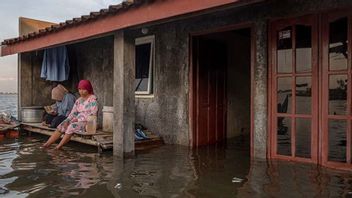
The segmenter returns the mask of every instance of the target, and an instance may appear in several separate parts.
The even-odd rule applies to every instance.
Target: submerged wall
[[[145,35],[141,33],[141,27],[126,30],[126,35],[131,38],[136,38],[148,35],[155,35],[155,47],[154,90],[153,97],[143,98],[136,98],[136,122],[143,124],[151,130],[162,135],[167,143],[189,145],[190,140],[189,121],[189,73],[190,63],[189,39],[191,33],[210,30],[226,26],[249,22],[253,23],[256,51],[254,64],[252,93],[254,116],[253,124],[254,128],[253,145],[253,150],[254,157],[265,158],[267,151],[268,130],[267,126],[268,120],[268,101],[267,97],[268,63],[267,51],[268,47],[268,21],[274,18],[299,16],[318,11],[348,6],[352,6],[352,1],[348,0],[274,0],[264,3],[238,8],[233,8],[213,13],[165,23],[158,25],[145,25],[149,32]],[[73,63],[77,69],[77,79],[85,78],[92,81],[100,104],[100,110],[103,105],[112,105],[113,80],[112,76],[113,62],[113,37],[106,37],[72,45],[70,49],[77,55],[69,55],[77,58]],[[19,59],[21,60],[20,69],[21,80],[20,89],[21,105],[46,105],[50,96],[50,84],[38,78],[39,65],[41,60],[40,56],[41,52],[33,52],[29,53],[22,53]],[[67,85],[74,89],[74,82]],[[38,96],[39,89],[42,94]]]
[[[267,97],[268,71],[268,59],[267,55],[268,43],[268,20],[275,18],[304,15],[316,11],[348,6],[352,6],[352,1],[344,0],[333,1],[329,0],[315,0],[311,1],[297,0],[291,0],[283,1],[276,0],[264,3],[238,8],[233,8],[211,14],[206,14],[159,25],[142,26],[148,29],[148,35],[155,35],[156,43],[156,59],[154,75],[154,97],[141,99],[136,98],[136,121],[145,125],[155,132],[159,132],[165,139],[167,143],[174,143],[188,145],[190,141],[189,126],[189,108],[189,61],[190,57],[189,46],[189,37],[191,33],[203,31],[207,31],[221,27],[249,22],[253,24],[256,53],[254,57],[253,85],[252,90],[254,117],[253,124],[254,128],[253,145],[253,156],[260,158],[266,158],[267,150],[268,131],[267,127],[268,119],[268,101]],[[135,38],[145,36],[141,32],[141,27],[128,31],[128,35]]]

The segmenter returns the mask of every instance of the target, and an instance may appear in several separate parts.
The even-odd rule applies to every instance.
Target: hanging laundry
[[[67,80],[68,80],[70,68],[69,63],[68,57],[67,50],[66,46],[59,46],[61,47],[57,47],[44,50],[44,54],[43,59],[41,71],[41,78],[42,78],[49,81],[56,81],[61,82]]]

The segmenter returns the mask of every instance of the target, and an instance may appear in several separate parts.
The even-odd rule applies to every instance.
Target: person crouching
[[[57,128],[57,129],[43,146],[44,147],[48,147],[59,139],[62,133],[65,133],[62,139],[55,149],[61,149],[64,144],[68,143],[74,133],[79,133],[84,132],[86,127],[89,116],[97,116],[98,108],[97,99],[93,92],[93,88],[89,80],[81,80],[79,83],[78,88],[80,96],[76,101],[74,105],[72,110],[69,115]]]
[[[76,99],[76,97],[66,89],[63,85],[59,84],[57,86],[52,89],[52,100],[53,100],[57,101],[53,105],[45,107],[46,112],[45,112],[43,120],[43,124],[48,126],[51,128],[55,128],[62,122],[67,118],[73,107]]]

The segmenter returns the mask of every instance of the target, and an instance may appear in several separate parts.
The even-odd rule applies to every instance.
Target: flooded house
[[[167,144],[177,144],[194,147],[225,142],[234,137],[242,136],[249,139],[250,156],[254,158],[284,160],[313,163],[329,167],[349,170],[351,166],[352,150],[352,96],[351,77],[352,1],[344,0],[180,0],[161,1],[135,0],[129,1],[58,24],[54,24],[2,42],[1,56],[18,54],[19,107],[46,105],[50,100],[51,83],[40,78],[40,71],[45,50],[55,47],[66,46],[71,69],[69,79],[63,83],[73,90],[79,79],[89,79],[93,84],[100,104],[99,121],[101,126],[102,106],[113,106],[114,117],[113,126],[113,147],[115,155],[122,156],[134,152],[134,123],[140,123],[159,134]]]

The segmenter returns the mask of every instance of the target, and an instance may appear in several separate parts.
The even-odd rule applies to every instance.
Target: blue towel
[[[42,78],[49,81],[56,81],[61,82],[67,80],[68,80],[70,68],[66,46],[59,46],[61,47],[57,47],[44,50],[44,54],[41,71],[41,78]]]

